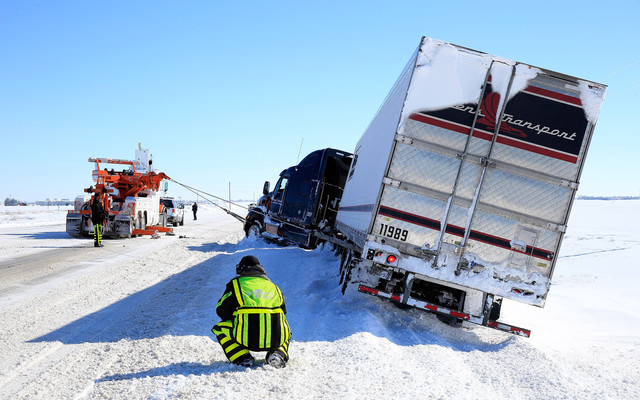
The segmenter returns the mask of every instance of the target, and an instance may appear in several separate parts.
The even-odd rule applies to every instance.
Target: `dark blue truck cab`
[[[251,208],[246,218],[244,228],[247,236],[259,234],[267,238],[308,248],[314,248],[317,243],[312,231],[319,230],[333,229],[339,204],[346,181],[353,154],[335,149],[328,148],[315,151],[306,156],[299,164],[282,171],[279,178],[272,191],[269,191],[269,182],[264,182],[263,195],[255,206]]]

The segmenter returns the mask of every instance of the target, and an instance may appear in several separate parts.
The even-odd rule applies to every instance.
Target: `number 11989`
[[[380,224],[380,230],[379,234],[390,238],[402,241],[407,241],[408,232],[407,230],[398,228],[388,225],[384,224]]]

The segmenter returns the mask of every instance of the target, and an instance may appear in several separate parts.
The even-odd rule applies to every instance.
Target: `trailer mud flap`
[[[400,302],[413,307],[426,310],[434,313],[446,315],[476,324],[503,331],[509,333],[525,337],[530,337],[531,332],[530,330],[491,320],[485,320],[481,317],[476,317],[472,315],[450,309],[427,302],[414,299],[409,297],[403,302],[403,296],[390,294],[364,285],[359,285],[358,290],[360,292],[388,299],[392,301]]]

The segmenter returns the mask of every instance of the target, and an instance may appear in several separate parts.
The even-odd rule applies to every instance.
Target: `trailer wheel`
[[[500,318],[501,309],[502,299],[497,299],[492,303],[490,311],[489,320],[496,321]]]
[[[436,314],[437,319],[443,323],[449,325],[449,326],[457,328],[462,326],[462,319],[456,318],[452,316],[441,314]]]

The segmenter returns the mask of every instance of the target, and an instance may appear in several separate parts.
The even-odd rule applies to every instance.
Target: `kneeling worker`
[[[248,367],[253,366],[255,361],[249,351],[267,351],[266,362],[270,365],[277,368],[285,367],[288,360],[288,348],[291,335],[289,326],[285,316],[286,312],[284,297],[279,287],[269,280],[264,269],[260,264],[257,258],[253,256],[244,256],[236,267],[237,276],[227,284],[225,292],[217,303],[216,312],[222,321],[215,325],[212,329],[226,356],[232,363]]]

